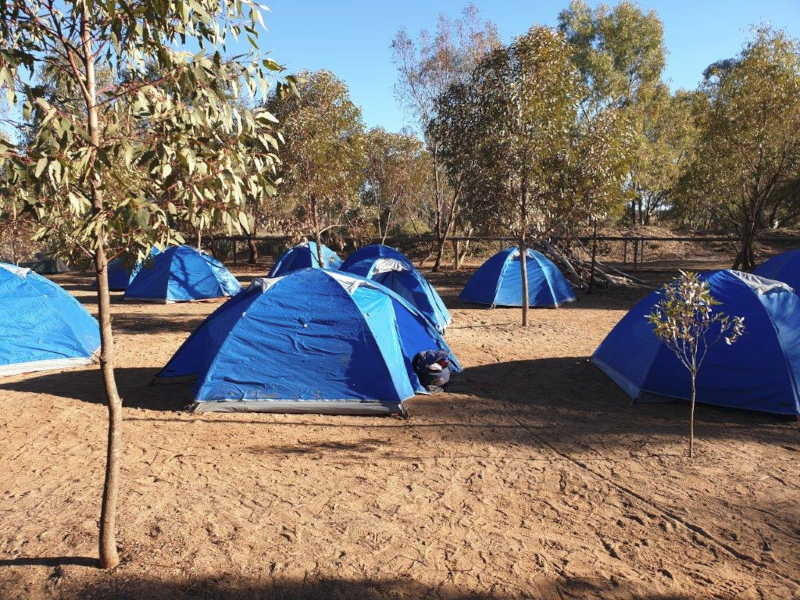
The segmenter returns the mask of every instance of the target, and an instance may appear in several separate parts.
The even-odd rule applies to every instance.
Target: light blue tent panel
[[[734,345],[718,344],[710,349],[705,362],[698,376],[697,401],[701,403],[782,414],[800,414],[798,387],[800,381],[800,298],[785,284],[738,271],[723,270],[702,274],[701,278],[708,282],[713,297],[722,303],[713,310],[745,318],[745,333]],[[656,336],[646,318],[660,298],[659,292],[653,292],[632,308],[615,327],[597,349],[592,358],[593,362],[612,378],[636,402],[656,402],[668,399],[690,400],[690,377],[688,371]]]
[[[763,277],[783,282],[787,284],[793,288],[795,292],[800,294],[800,249],[795,249],[781,253],[767,260],[754,270],[754,274]]]
[[[100,346],[99,328],[97,322],[74,297],[58,285],[28,269],[0,263],[0,368],[0,375],[6,375],[71,367],[91,363]]]
[[[316,242],[308,241],[292,247],[285,251],[277,260],[270,271],[267,277],[276,277],[285,275],[292,271],[307,268],[320,268]],[[321,250],[322,250],[323,264],[322,268],[330,270],[338,270],[342,263],[340,257],[330,248],[323,244]]]
[[[193,301],[233,296],[241,291],[241,286],[232,274],[216,258],[189,246],[184,245],[171,247],[155,257],[151,264],[144,265],[126,290],[125,299],[165,303]]]
[[[224,304],[196,329],[157,376],[157,380],[195,375],[196,411],[315,412],[337,414],[377,414],[403,411],[403,401],[424,391],[411,365],[414,356],[422,350],[437,349],[449,350],[445,342],[424,316],[387,288],[366,279],[337,272],[309,268],[278,278],[255,280],[249,289]],[[461,368],[453,356],[454,371]]]
[[[464,301],[492,306],[522,307],[522,276],[519,251],[517,247],[510,247],[494,255],[483,264],[470,279],[461,294],[460,299]],[[561,304],[577,300],[572,287],[553,263],[542,254],[530,249],[526,249],[526,269],[528,277],[528,291],[529,307],[557,307]]]
[[[425,315],[439,331],[443,331],[451,323],[451,316],[440,296],[426,278],[416,269],[411,261],[398,250],[381,244],[371,244],[358,250],[348,257],[341,266],[339,270],[371,279],[387,287],[402,297]]]

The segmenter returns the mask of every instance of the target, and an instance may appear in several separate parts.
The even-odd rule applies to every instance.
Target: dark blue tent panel
[[[169,248],[155,257],[150,264],[145,264],[130,284],[125,294],[124,299],[166,303],[192,301],[226,297],[235,295],[243,289],[235,278],[216,258],[194,248],[183,245]]]
[[[451,323],[451,317],[440,296],[428,281],[399,250],[378,244],[372,244],[357,250],[341,265],[340,270],[370,279],[387,287],[402,297],[429,319],[439,331],[443,331]]]
[[[66,368],[91,363],[100,346],[99,328],[96,321],[75,298],[58,285],[28,269],[0,263],[0,368],[0,376],[27,372]]]
[[[745,318],[745,333],[734,345],[718,344],[710,349],[698,376],[697,401],[701,403],[782,414],[800,414],[798,387],[800,380],[800,299],[786,284],[731,270],[722,270],[704,274],[700,277],[708,282],[713,297],[722,303],[714,310]],[[659,292],[654,292],[636,305],[614,328],[594,353],[593,362],[605,372],[630,396],[638,402],[655,402],[667,399],[690,400],[690,377],[688,372],[669,349],[656,337],[646,318],[660,298]]]
[[[793,288],[796,293],[800,294],[800,249],[784,252],[769,259],[755,269],[754,274],[762,277],[779,281],[787,284]]]
[[[161,252],[156,246],[152,246],[148,259],[136,262],[130,270],[126,265],[126,261],[121,257],[115,258],[108,263],[108,271],[109,289],[113,291],[126,291],[130,283],[140,271],[146,262],[152,261],[150,260]],[[91,287],[97,288],[97,281],[96,277]]]
[[[277,277],[285,275],[292,271],[307,268],[320,268],[316,242],[303,242],[285,251],[277,260],[270,271],[267,277]],[[323,262],[322,269],[337,270],[341,266],[342,262],[338,255],[332,250],[323,244],[321,249],[322,251]]]
[[[450,349],[424,316],[391,291],[371,281],[338,272],[308,268],[280,278],[257,279],[248,289],[217,309],[187,340],[158,375],[157,379],[197,376],[195,390],[197,411],[312,412],[342,414],[402,412],[404,400],[424,391],[411,365],[414,356],[424,349]],[[453,357],[455,371],[461,369]]]
[[[483,264],[470,279],[461,294],[460,299],[464,301],[493,306],[520,307],[522,303],[522,274],[520,264],[520,254],[517,247],[510,247],[494,255]],[[528,291],[529,307],[558,307],[560,304],[576,300],[572,287],[554,264],[541,253],[528,249],[527,254],[526,269],[528,277]]]

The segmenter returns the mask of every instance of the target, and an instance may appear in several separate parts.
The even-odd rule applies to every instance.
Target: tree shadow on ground
[[[521,418],[532,431],[541,427],[542,434],[567,448],[595,444],[607,447],[618,441],[649,435],[687,436],[688,402],[668,402],[660,404],[633,404],[628,396],[586,357],[565,357],[533,360],[501,362],[466,369],[463,373],[454,377],[447,394],[436,396],[438,413],[448,415],[466,411],[490,429],[492,421],[501,422],[510,418]],[[787,446],[790,450],[800,445],[800,430],[794,417],[702,405],[698,405],[695,417],[699,435],[706,438],[733,439],[745,438],[767,444]],[[520,432],[500,430],[497,435],[516,435]]]
[[[189,576],[176,581],[141,577],[130,573],[124,568],[101,576],[91,583],[76,581],[68,576],[54,586],[55,595],[63,600],[74,598],[84,598],[124,600],[166,600],[176,598],[190,598],[198,600],[350,600],[356,598],[363,600],[403,599],[412,600],[509,600],[513,598],[540,598],[544,600],[563,598],[587,599],[592,598],[647,598],[651,600],[688,600],[694,596],[682,593],[662,593],[639,584],[617,579],[562,577],[538,581],[528,590],[521,590],[517,585],[515,592],[472,590],[464,586],[444,583],[436,585],[425,584],[408,577],[354,580],[326,578],[310,576],[302,580],[284,580],[269,575],[259,578],[224,573],[210,577]],[[0,591],[4,587],[11,592],[10,582],[0,584]]]
[[[125,407],[158,411],[176,411],[184,409],[194,401],[190,383],[149,385],[159,369],[137,368],[116,368],[115,372],[118,388]],[[33,374],[19,380],[0,383],[0,392],[5,391],[21,392],[35,395],[44,394],[77,400],[89,403],[102,404],[106,402],[103,380],[99,369],[85,369],[37,375]]]
[[[112,325],[113,331],[128,334],[149,334],[172,333],[190,333],[206,320],[207,315],[177,312],[173,314],[149,314],[133,313],[117,314],[113,315]]]

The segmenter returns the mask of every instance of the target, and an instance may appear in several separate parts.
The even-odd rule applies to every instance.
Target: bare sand
[[[432,278],[454,315],[446,337],[466,368],[447,393],[411,400],[410,419],[295,415],[220,414],[194,415],[181,411],[192,399],[187,385],[148,386],[151,377],[216,304],[151,305],[126,303],[116,296],[113,303],[119,385],[126,404],[119,530],[122,565],[109,573],[94,567],[107,424],[97,367],[1,379],[0,398],[0,598],[358,598],[470,598],[800,598],[800,429],[794,420],[699,406],[697,458],[687,459],[688,406],[680,404],[636,406],[587,359],[616,321],[647,291],[619,289],[581,296],[578,303],[556,310],[535,310],[529,329],[519,327],[519,310],[478,308],[456,301],[468,273],[443,273]],[[55,277],[94,312],[88,276]],[[655,282],[674,271],[674,264],[648,274]]]

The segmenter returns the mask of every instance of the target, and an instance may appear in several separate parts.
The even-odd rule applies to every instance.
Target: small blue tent
[[[424,276],[414,267],[412,262],[398,250],[381,244],[372,244],[359,249],[348,257],[340,267],[341,271],[350,273],[373,280],[387,287],[402,297],[429,319],[439,331],[443,331],[451,323],[451,317],[440,296]]]
[[[193,301],[218,298],[235,295],[242,289],[235,277],[215,258],[199,250],[185,245],[171,247],[156,256],[150,265],[146,263],[129,285],[124,297],[127,300],[167,303]]]
[[[133,266],[131,271],[125,265],[126,261],[121,257],[115,258],[108,263],[108,271],[109,289],[113,291],[126,291],[130,283],[140,271],[145,263],[151,261],[152,257],[160,254],[160,250],[154,245],[149,253],[149,257],[143,261],[137,261]],[[97,281],[96,277],[91,287],[97,288]]]
[[[0,375],[6,375],[54,369],[61,369],[91,363],[100,346],[99,328],[96,321],[75,298],[58,285],[26,268],[0,263],[0,358]]]
[[[703,274],[700,278],[709,284],[712,296],[722,304],[714,309],[729,315],[745,317],[744,335],[734,345],[718,344],[710,348],[697,380],[697,401],[701,403],[782,414],[800,414],[800,298],[783,283],[732,270],[721,270]],[[658,402],[667,399],[690,399],[690,375],[671,351],[656,336],[646,318],[660,298],[660,292],[653,292],[631,309],[615,327],[597,349],[592,358],[594,363],[613,379],[636,402]]]
[[[332,414],[374,414],[403,412],[403,401],[424,391],[412,367],[413,357],[420,351],[432,349],[449,350],[445,342],[424,316],[387,288],[366,279],[339,272],[308,268],[280,278],[257,279],[245,292],[236,296],[209,316],[178,350],[156,379],[195,376],[196,411],[314,412]],[[454,357],[452,369],[461,370]]]
[[[754,270],[754,274],[762,277],[779,281],[787,284],[793,288],[796,293],[800,294],[800,249],[794,249],[796,250],[786,251],[767,260]]]
[[[270,271],[268,277],[277,277],[285,275],[292,271],[307,268],[320,268],[316,242],[307,241],[292,247],[285,251],[277,260]],[[334,270],[338,270],[342,263],[340,257],[332,250],[323,244],[322,247],[323,269]]]
[[[510,247],[494,255],[483,264],[470,279],[460,295],[461,300],[474,303],[494,306],[518,307],[522,306],[522,277],[520,265],[520,254],[517,247]],[[528,276],[529,307],[558,307],[561,303],[571,302],[576,300],[572,287],[554,264],[541,253],[528,249],[526,253],[526,268]]]

